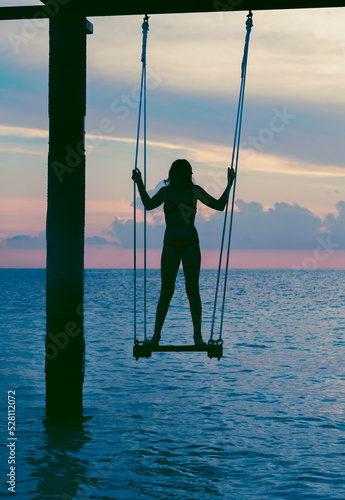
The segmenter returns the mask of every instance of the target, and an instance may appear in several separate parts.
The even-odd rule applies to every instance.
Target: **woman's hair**
[[[192,168],[190,164],[187,160],[183,159],[176,159],[172,164],[169,171],[168,178],[168,179],[164,181],[167,186],[171,185],[171,179],[174,173],[180,173],[188,175],[188,187],[192,187],[194,184],[193,185],[192,174],[193,176]]]

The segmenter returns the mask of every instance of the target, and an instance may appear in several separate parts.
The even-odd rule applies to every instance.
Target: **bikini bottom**
[[[199,244],[199,240],[196,236],[195,238],[181,239],[165,239],[164,238],[163,243],[172,247],[177,251],[180,257],[182,257],[182,256],[187,249],[191,246],[195,244]]]

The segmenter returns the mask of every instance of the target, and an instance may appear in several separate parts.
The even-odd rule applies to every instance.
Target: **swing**
[[[153,345],[147,342],[146,313],[146,211],[144,207],[144,341],[140,342],[137,338],[137,321],[136,298],[137,294],[136,251],[136,183],[134,182],[134,265],[134,338],[133,355],[137,360],[142,357],[149,358],[153,352],[207,352],[209,358],[216,357],[219,361],[223,354],[223,344],[222,335],[227,279],[230,251],[236,183],[237,175],[235,175],[233,186],[226,261],[219,334],[218,338],[214,340],[214,331],[222,260],[229,204],[229,189],[225,211],[218,268],[210,338],[207,344],[185,345]],[[231,164],[237,174],[240,140],[242,121],[245,87],[249,42],[252,25],[253,26],[251,10],[247,16],[246,27],[246,33],[243,57],[241,67],[241,81],[233,146]],[[143,33],[142,50],[142,66],[140,96],[135,159],[135,169],[137,169],[140,131],[141,110],[143,102],[144,153],[144,177],[143,181],[146,190],[146,56],[147,36],[149,28],[148,21],[149,17],[145,15],[142,26]]]

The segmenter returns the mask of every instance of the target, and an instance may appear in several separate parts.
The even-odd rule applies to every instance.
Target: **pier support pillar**
[[[84,258],[85,198],[85,138],[84,125],[86,110],[86,40],[87,28],[86,19],[77,8],[69,9],[61,7],[60,12],[50,19],[49,90],[49,145],[48,168],[48,199],[46,225],[47,248],[46,305],[46,413],[48,417],[68,418],[80,415],[82,411],[82,391],[84,372],[83,292]]]

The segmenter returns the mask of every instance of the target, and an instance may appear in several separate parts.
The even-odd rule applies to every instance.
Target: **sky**
[[[306,269],[345,267],[345,170],[344,166],[345,56],[345,8],[255,12],[250,43],[232,239],[231,267],[280,267]],[[177,158],[186,158],[192,163],[195,182],[218,198],[226,186],[226,168],[230,163],[240,80],[240,68],[244,44],[246,12],[212,13],[151,16],[148,38],[148,161],[147,188],[152,195],[167,177],[170,164]],[[90,18],[95,32],[88,37],[86,142],[87,146],[85,267],[131,267],[133,240],[133,189],[131,174],[134,162],[141,63],[141,16]],[[48,118],[48,20],[30,21],[2,21],[0,49],[0,150],[2,158],[0,192],[0,267],[45,267],[45,228],[47,184]],[[196,222],[201,244],[203,267],[217,267],[224,213],[214,212],[199,204]],[[160,208],[148,214],[148,266],[158,268],[164,232],[163,212]],[[0,1],[0,5],[40,5],[39,1]],[[142,234],[142,208],[138,206],[138,234]]]

